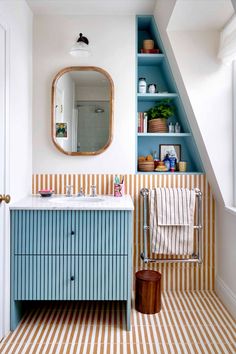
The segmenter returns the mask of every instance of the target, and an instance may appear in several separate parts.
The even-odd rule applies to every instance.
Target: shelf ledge
[[[167,100],[168,98],[170,99],[172,98],[173,99],[178,97],[178,94],[174,93],[161,93],[151,94],[147,93],[143,94],[139,93],[137,95],[139,101],[156,101],[161,100],[166,98]]]
[[[157,65],[163,62],[165,58],[165,55],[163,54],[138,54],[137,56],[138,60],[138,64],[142,66],[143,65],[148,66]]]
[[[176,171],[178,172],[155,172],[157,171],[147,172],[137,171],[136,174],[140,174],[155,175],[157,174],[162,175],[205,175],[205,173],[203,172],[193,172],[189,171],[183,172]]]
[[[189,137],[193,135],[190,133],[138,133],[137,136],[140,137],[156,137],[154,136],[161,137]]]

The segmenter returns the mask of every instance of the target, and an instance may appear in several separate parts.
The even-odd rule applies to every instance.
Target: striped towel
[[[160,254],[188,255],[192,255],[193,251],[194,218],[195,200],[195,191],[187,189],[157,188],[150,192],[150,234],[152,241],[152,252]]]

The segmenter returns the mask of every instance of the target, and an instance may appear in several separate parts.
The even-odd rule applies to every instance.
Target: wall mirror
[[[55,77],[52,84],[51,122],[51,129],[53,144],[62,152],[68,155],[96,155],[102,153],[111,144],[113,132],[113,110],[114,88],[113,82],[109,74],[103,69],[96,67],[67,67],[60,71]]]

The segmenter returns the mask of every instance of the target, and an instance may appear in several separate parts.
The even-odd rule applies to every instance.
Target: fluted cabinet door
[[[73,257],[75,273],[75,280],[72,285],[71,292],[73,299],[84,300],[126,300],[128,295],[127,268],[127,256],[110,256],[78,256]]]
[[[68,258],[63,256],[43,256],[28,255],[24,256],[15,256],[14,273],[14,300],[63,300],[70,299],[70,262]]]
[[[16,256],[14,270],[14,300],[126,300],[128,291],[127,264],[127,256],[42,256],[28,255],[26,256]]]
[[[81,254],[85,255],[96,254],[128,254],[129,229],[127,225],[129,225],[129,213],[126,211],[105,211],[101,210],[95,211],[35,210],[17,210],[11,212],[12,221],[13,237],[12,241],[15,255],[25,254],[36,255],[40,254],[47,255],[52,255]]]

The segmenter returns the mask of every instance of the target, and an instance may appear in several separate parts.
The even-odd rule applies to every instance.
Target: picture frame
[[[67,135],[67,123],[56,123],[56,138],[65,138],[69,137]]]
[[[171,153],[172,151],[172,155],[174,155],[176,157],[177,163],[181,160],[181,144],[160,144],[159,147],[159,156],[161,161],[163,161],[165,157],[168,152]]]

